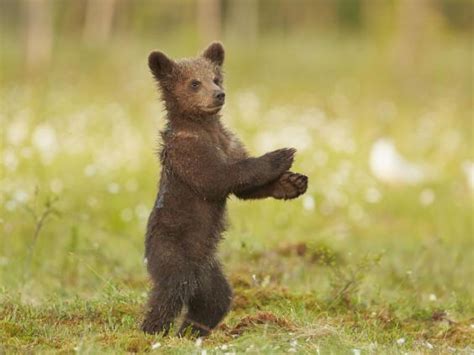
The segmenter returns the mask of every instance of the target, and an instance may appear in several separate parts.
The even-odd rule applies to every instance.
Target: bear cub
[[[178,334],[183,335],[187,332],[195,336],[204,336],[210,333],[229,311],[232,299],[232,290],[224,275],[215,253],[225,227],[226,200],[232,194],[241,199],[260,199],[270,197],[277,199],[293,199],[306,192],[308,180],[306,176],[290,171],[296,150],[288,148],[276,150],[259,157],[251,157],[238,139],[222,125],[219,113],[225,102],[222,67],[224,60],[224,47],[218,42],[211,44],[199,57],[174,61],[161,52],[152,52],[148,59],[149,67],[158,84],[166,110],[167,126],[161,133],[162,143],[160,158],[162,168],[156,201],[149,218],[146,232],[145,253],[147,268],[152,280],[152,288],[142,329],[146,333],[162,333],[167,334],[176,317],[186,308],[186,313]]]

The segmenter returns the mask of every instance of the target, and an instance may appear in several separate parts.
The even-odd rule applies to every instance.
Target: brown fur
[[[161,52],[152,52],[149,57],[149,65],[153,75],[157,79],[167,111],[167,127],[162,133],[163,144],[160,156],[162,167],[158,196],[148,222],[145,247],[147,266],[153,283],[146,316],[141,329],[148,333],[168,332],[171,325],[183,308],[187,308],[185,319],[179,331],[181,335],[188,329],[195,335],[207,335],[219,323],[229,310],[232,298],[232,292],[215,254],[218,243],[225,228],[226,200],[231,193],[242,199],[254,199],[270,197],[281,199],[291,199],[303,194],[307,187],[307,176],[287,171],[292,165],[295,149],[280,149],[259,157],[250,157],[239,140],[223,127],[218,114],[224,102],[223,76],[221,70],[224,58],[224,49],[220,43],[213,43],[198,58],[173,61]]]

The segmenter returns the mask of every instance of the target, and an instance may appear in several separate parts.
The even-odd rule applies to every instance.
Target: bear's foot
[[[164,324],[163,322],[152,320],[154,319],[145,319],[142,324],[141,326],[141,330],[146,333],[149,334],[157,334],[162,333],[164,337],[165,336],[168,335],[169,331],[171,327],[171,324]]]
[[[178,332],[178,336],[181,337],[188,336],[188,335],[192,337],[203,337],[207,336],[211,333],[212,329],[203,324],[202,324],[186,319],[181,326]]]

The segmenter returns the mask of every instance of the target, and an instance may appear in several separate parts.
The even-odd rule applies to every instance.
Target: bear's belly
[[[153,254],[152,250],[156,249],[167,248],[170,244],[174,245],[175,249],[191,260],[200,261],[213,257],[218,243],[221,238],[221,234],[225,229],[226,201],[206,201],[189,191],[173,191],[173,187],[167,186],[164,190],[162,185],[153,209],[149,217],[145,247],[145,254],[148,259]]]

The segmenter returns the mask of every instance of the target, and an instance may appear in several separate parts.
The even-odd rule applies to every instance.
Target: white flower
[[[432,204],[433,203],[435,199],[435,195],[433,191],[433,190],[426,188],[421,191],[419,198],[420,202],[423,206],[427,206]]]
[[[352,353],[355,355],[360,355],[361,354],[361,350],[359,349],[352,349]]]
[[[256,345],[252,344],[246,348],[246,352],[250,352],[256,347],[254,346]]]
[[[151,348],[154,350],[159,348],[161,347],[161,343],[157,342],[153,344],[152,344]]]
[[[32,137],[33,145],[38,148],[40,152],[48,157],[52,157],[56,152],[58,145],[57,143],[56,132],[53,127],[47,124],[40,124],[35,130]]]
[[[408,161],[399,153],[391,140],[384,138],[380,138],[372,146],[369,161],[371,171],[376,178],[384,182],[394,184],[416,184],[425,179],[425,175],[421,167]]]
[[[259,284],[259,281],[256,274],[252,274],[252,279],[255,284]]]
[[[196,339],[195,344],[196,347],[201,347],[203,341],[202,337],[200,337]]]
[[[471,190],[474,190],[474,162],[468,161],[467,161],[463,163],[462,168],[466,177],[468,185]]]
[[[12,150],[9,149],[3,152],[3,164],[6,168],[7,170],[11,171],[15,171],[18,165],[18,159],[16,156],[15,152]]]
[[[19,190],[15,192],[14,197],[15,200],[20,203],[24,203],[29,200],[29,196],[26,192],[22,190]]]
[[[303,208],[308,211],[313,211],[315,208],[315,202],[314,198],[310,195],[305,195],[303,199]]]
[[[117,194],[119,192],[120,188],[120,187],[117,183],[113,182],[112,182],[107,187],[108,192],[112,194]]]
[[[430,294],[429,296],[429,300],[432,301],[436,301],[437,300],[437,296],[434,294]]]
[[[20,145],[25,139],[28,134],[28,126],[25,121],[21,120],[19,120],[14,122],[8,127],[7,134],[7,138],[9,142],[13,145]]]
[[[97,171],[96,167],[92,164],[88,164],[84,170],[85,177],[86,176],[90,177],[95,175]]]
[[[59,194],[63,189],[63,183],[60,179],[56,178],[57,179],[53,179],[50,183],[50,188],[52,192]]]
[[[402,345],[405,344],[406,341],[405,338],[400,338],[396,340],[396,342],[398,345]]]
[[[140,204],[135,207],[135,213],[139,219],[147,219],[150,212],[149,208],[147,208],[144,204]]]

